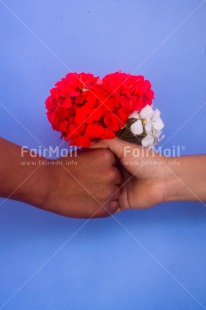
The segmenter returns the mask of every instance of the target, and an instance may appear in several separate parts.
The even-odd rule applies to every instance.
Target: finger
[[[116,213],[119,208],[119,203],[116,199],[116,202],[115,200],[111,202],[109,206],[108,211],[112,214]]]
[[[109,140],[99,140],[98,142],[91,145],[90,148],[91,149],[108,148],[108,146],[107,141]]]
[[[115,184],[114,189],[112,194],[107,201],[119,200],[118,199],[120,198],[120,189],[118,185],[116,185]]]
[[[119,170],[117,173],[117,175],[115,179],[115,185],[120,185],[122,182],[123,178]]]
[[[122,178],[123,178],[121,170],[115,166],[111,168],[110,169],[111,177],[110,181],[111,179],[111,184],[112,186],[116,184],[117,185],[121,183],[122,182]]]
[[[128,156],[134,148],[139,149],[141,150],[142,148],[131,143],[125,141],[118,138],[116,138],[112,139],[102,140],[91,146],[91,148],[95,149],[96,148],[107,148],[111,150],[116,156],[119,160],[120,160]]]
[[[120,207],[118,207],[115,212],[115,214],[116,214],[123,211]]]
[[[104,148],[105,149],[101,148],[97,148],[99,149],[94,149],[92,152],[90,149],[90,155],[91,157],[96,155],[97,157],[101,158],[102,162],[102,164],[111,167],[111,165],[116,165],[117,160],[114,154],[108,149]]]
[[[119,203],[117,200],[113,200],[115,201],[112,201],[108,203],[104,206],[102,206],[102,208],[100,212],[97,216],[100,217],[106,217],[110,216],[115,213],[116,213],[116,209],[117,210],[120,208]]]

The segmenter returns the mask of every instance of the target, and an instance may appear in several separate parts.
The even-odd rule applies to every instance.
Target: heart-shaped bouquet
[[[164,125],[160,117],[160,111],[152,109],[152,101],[154,98],[154,93],[151,87],[151,83],[142,76],[123,73],[121,71],[106,75],[103,79],[96,77],[92,74],[88,73],[70,73],[60,80],[50,92],[50,96],[46,99],[47,116],[54,130],[61,132],[61,137],[71,145],[84,147],[88,147],[92,144],[102,139],[111,139],[117,136],[122,139],[127,141],[136,143],[149,148],[153,147],[160,139]]]

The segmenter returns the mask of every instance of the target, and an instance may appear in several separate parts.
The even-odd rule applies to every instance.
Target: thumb
[[[112,139],[102,140],[91,146],[90,148],[96,149],[97,148],[107,148],[113,152],[120,161],[121,161],[127,157],[130,153],[130,155],[134,148],[142,148],[131,143],[125,141],[118,138],[114,138]]]

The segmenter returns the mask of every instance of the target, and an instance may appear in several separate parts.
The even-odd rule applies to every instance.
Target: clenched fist
[[[119,204],[118,200],[120,195],[118,186],[121,181],[121,175],[117,168],[115,167],[116,161],[115,157],[111,151],[104,149],[98,150],[87,150],[79,151],[76,157],[68,156],[57,160],[58,164],[55,161],[53,166],[51,161],[49,166],[50,172],[48,187],[48,196],[44,203],[44,208],[48,210],[65,216],[82,218],[97,217],[102,217],[110,215],[117,211]],[[70,164],[68,163],[73,161],[77,164]]]
[[[103,149],[97,150],[88,150],[78,151],[77,154],[71,154],[56,160],[49,160],[25,149],[22,152],[22,148],[1,138],[0,141],[0,197],[8,198],[21,201],[45,210],[57,213],[64,216],[81,218],[104,217],[116,212],[119,206],[119,185],[121,181],[121,175],[119,171],[116,167],[116,158],[110,150]]]

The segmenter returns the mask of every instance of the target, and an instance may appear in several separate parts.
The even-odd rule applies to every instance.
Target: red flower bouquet
[[[163,123],[160,117],[160,113],[157,109],[153,110],[151,106],[154,95],[150,82],[140,75],[132,75],[120,72],[116,72],[107,75],[102,79],[89,73],[70,73],[60,80],[50,92],[50,96],[46,99],[47,116],[54,130],[61,132],[61,137],[72,145],[84,147],[88,147],[93,143],[101,139],[111,139],[117,136],[120,138],[137,143],[147,147],[152,147],[159,139],[163,127]]]

